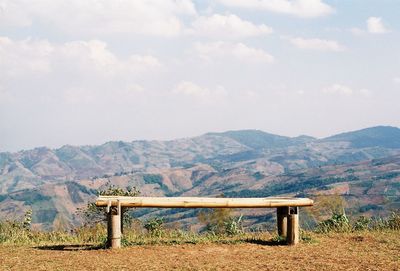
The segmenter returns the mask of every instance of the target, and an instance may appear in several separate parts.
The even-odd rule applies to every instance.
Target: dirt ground
[[[154,245],[129,247],[116,250],[95,249],[89,246],[41,246],[37,247],[0,245],[0,270],[7,270],[400,270],[400,236],[396,233],[376,233],[374,234],[336,234],[329,236],[316,236],[312,243],[302,243],[293,247],[278,245],[272,242],[229,244]]]

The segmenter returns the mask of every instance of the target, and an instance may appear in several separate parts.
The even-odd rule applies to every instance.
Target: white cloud
[[[220,86],[216,86],[215,88],[211,89],[204,87],[202,87],[190,81],[182,81],[176,85],[172,92],[176,94],[182,95],[200,100],[203,102],[210,103],[220,100],[223,98],[225,98],[228,94],[224,87]]]
[[[332,85],[327,87],[323,89],[323,92],[329,94],[338,94],[347,96],[351,96],[354,92],[355,91],[351,88],[345,85],[338,84],[334,84]]]
[[[132,84],[128,85],[126,89],[123,91],[129,94],[138,93],[142,93],[144,91],[144,87],[138,84]]]
[[[52,58],[55,62],[61,63],[60,68],[75,66],[75,68],[81,72],[85,72],[96,71],[105,74],[111,75],[119,70],[121,64],[112,52],[109,51],[105,42],[96,40],[89,41],[77,41],[69,42],[56,46],[56,51]]]
[[[155,57],[150,55],[142,55],[134,54],[129,57],[127,63],[127,68],[134,72],[139,71],[147,71],[145,70],[160,68],[162,65],[158,58]]]
[[[0,4],[0,25],[21,27],[33,25],[37,21],[67,32],[71,34],[82,33],[99,35],[121,33],[130,33],[160,36],[174,36],[178,35],[183,31],[184,26],[178,15],[195,15],[196,11],[193,3],[189,0],[160,0],[140,1],[122,0],[118,1],[98,0],[93,0],[83,1],[79,0],[59,1],[48,0],[44,1],[16,0],[3,0]]]
[[[360,94],[366,97],[371,97],[372,95],[372,91],[368,89],[360,89],[359,92]]]
[[[80,104],[102,105],[110,103],[126,104],[137,103],[138,98],[147,93],[137,81],[143,78],[151,72],[157,72],[163,66],[156,57],[149,55],[132,54],[125,57],[116,55],[110,50],[105,42],[98,40],[64,42],[66,43],[51,43],[45,40],[15,40],[0,37],[0,83],[3,87],[0,91],[0,102],[13,102],[22,104],[32,102],[48,104],[65,104],[69,105]]]
[[[352,34],[360,36],[360,35],[364,35],[368,33],[373,34],[382,34],[390,32],[384,25],[381,18],[377,17],[369,17],[366,22],[367,27],[365,28],[367,29],[363,29],[356,27],[350,28],[349,30]]]
[[[334,10],[332,7],[320,0],[218,0],[222,3],[228,6],[235,7],[239,7],[253,9],[261,9],[273,12],[293,15],[299,17],[310,18],[324,16],[328,15],[334,12]]]
[[[369,33],[376,34],[381,34],[389,32],[389,31],[384,25],[381,18],[377,17],[369,17],[367,20],[367,29]]]
[[[216,58],[227,58],[225,57],[233,58],[237,60],[245,62],[262,63],[271,63],[274,61],[274,57],[268,53],[263,50],[250,47],[242,43],[234,43],[218,41],[219,42],[201,43],[196,43],[194,46],[196,52],[203,58],[207,60],[212,60]]]
[[[12,101],[13,99],[13,98],[12,94],[3,87],[0,84],[0,104],[7,104],[7,103]]]
[[[306,39],[298,37],[296,38],[288,38],[289,41],[298,48],[303,49],[313,50],[324,51],[336,51],[334,52],[344,51],[346,48],[342,45],[336,41],[332,40],[316,39],[318,38]]]
[[[69,88],[64,91],[63,96],[64,101],[68,104],[75,104],[73,105],[82,104],[89,104],[94,102],[99,95],[98,96],[98,92],[96,96],[96,92],[95,90],[81,87],[72,87],[74,88]]]
[[[6,37],[0,37],[0,73],[4,76],[9,76],[13,77],[19,74],[36,73],[48,73],[51,69],[49,58],[53,51],[53,46],[48,42],[44,40],[37,41],[28,39],[16,42]]]
[[[89,74],[100,73],[102,76],[107,75],[115,75],[122,73],[142,72],[151,69],[159,68],[162,65],[156,57],[148,55],[141,55],[133,54],[126,59],[116,57],[108,48],[105,42],[97,40],[68,42],[59,44],[49,42],[45,40],[35,40],[29,39],[17,41],[4,37],[0,37],[0,73],[6,76],[11,77],[40,74],[45,75],[52,72],[59,73],[68,72],[68,74]]]
[[[272,28],[267,26],[264,24],[256,25],[251,22],[242,19],[234,14],[224,15],[214,14],[208,17],[202,16],[197,19],[193,22],[193,32],[198,35],[205,36],[220,38],[231,38],[235,39],[239,38],[255,36],[259,36],[272,33],[273,32]]]
[[[27,15],[27,10],[22,5],[23,3],[16,0],[17,1],[6,1],[4,0],[0,2],[0,26],[12,26],[23,27],[28,26],[32,23],[30,19]]]
[[[394,83],[399,84],[400,84],[400,77],[394,77],[393,80]]]
[[[353,34],[359,36],[363,35],[367,32],[365,30],[355,27],[351,28],[347,30],[349,31]]]
[[[370,90],[366,89],[354,89],[348,86],[341,84],[336,83],[336,84],[331,85],[323,89],[323,93],[327,94],[334,95],[351,96],[355,94],[359,94],[363,96],[368,97],[372,96],[372,92]]]
[[[62,96],[63,101],[67,104],[78,105],[87,105],[104,104],[129,103],[138,99],[139,95],[145,94],[144,87],[136,83],[132,83],[125,86],[120,85],[111,91],[108,89],[101,89],[90,87],[81,87],[83,86],[67,88],[63,91]]]

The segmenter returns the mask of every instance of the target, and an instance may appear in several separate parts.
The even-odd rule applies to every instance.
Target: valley
[[[123,187],[136,187],[143,196],[210,196],[241,197],[262,197],[282,195],[316,197],[323,195],[339,195],[346,200],[348,207],[346,211],[356,215],[375,216],[386,215],[392,211],[400,208],[400,128],[380,126],[319,139],[308,136],[286,137],[255,130],[232,131],[221,133],[209,133],[198,137],[165,141],[110,142],[97,146],[64,146],[58,149],[39,148],[13,153],[0,153],[0,219],[13,219],[31,208],[33,212],[33,226],[39,229],[50,229],[56,227],[73,228],[82,222],[75,211],[94,199],[98,190],[111,185]],[[143,220],[156,215],[164,217],[166,222],[188,228],[198,222],[196,216],[199,210],[179,210],[140,209],[132,212],[134,217]],[[245,225],[249,227],[268,226],[273,218],[272,214],[258,210],[236,210],[245,216]]]

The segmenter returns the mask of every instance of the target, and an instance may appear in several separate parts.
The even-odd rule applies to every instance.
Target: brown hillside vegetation
[[[151,245],[127,247],[119,250],[87,249],[89,247],[69,246],[41,246],[37,247],[0,245],[0,270],[140,270],[392,270],[400,270],[400,240],[397,232],[368,232],[360,233],[317,235],[313,236],[314,242],[308,243],[303,242],[297,246],[283,246],[267,241],[263,242],[231,244],[196,244],[174,245]]]
[[[317,139],[309,137],[289,138],[254,130],[246,130],[207,134],[199,137],[165,141],[110,142],[97,146],[67,146],[57,149],[40,148],[12,153],[0,152],[0,220],[8,220],[20,217],[28,210],[32,210],[32,226],[36,229],[51,230],[61,226],[70,229],[80,226],[81,222],[75,211],[95,199],[98,190],[103,190],[109,183],[122,188],[137,187],[142,196],[215,196],[223,194],[228,197],[306,196],[312,198],[322,195],[339,194],[346,198],[350,210],[345,211],[354,215],[373,216],[386,216],[393,210],[400,209],[400,129],[391,127],[375,127],[326,139]],[[195,212],[148,209],[133,213],[134,217],[145,220],[152,216],[161,216],[190,228],[195,222]],[[271,221],[265,214],[242,213],[251,226]]]

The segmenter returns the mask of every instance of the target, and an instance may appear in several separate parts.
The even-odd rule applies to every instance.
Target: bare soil
[[[7,270],[392,270],[400,270],[400,239],[399,232],[385,233],[346,234],[318,235],[313,237],[313,242],[309,243],[304,242],[292,247],[277,244],[269,241],[254,243],[226,244],[202,244],[138,246],[128,247],[117,250],[96,249],[90,246],[70,246],[66,245],[54,246],[41,246],[37,247],[0,245],[0,270]]]

